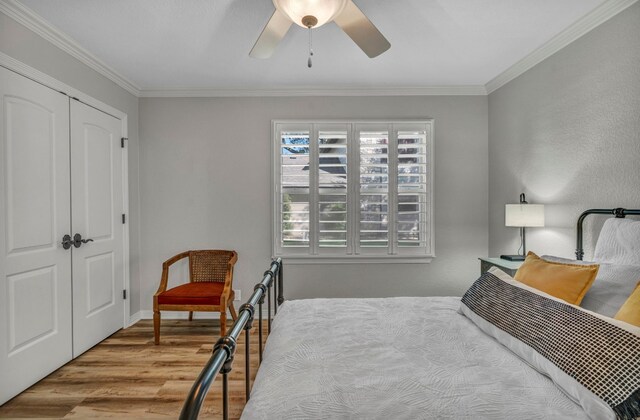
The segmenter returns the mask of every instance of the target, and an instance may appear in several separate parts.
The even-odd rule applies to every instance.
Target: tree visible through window
[[[274,121],[274,190],[275,194],[274,255],[298,258],[331,257],[351,259],[378,257],[431,257],[433,253],[432,218],[432,120],[421,121],[339,122],[310,121],[306,122],[288,122]]]

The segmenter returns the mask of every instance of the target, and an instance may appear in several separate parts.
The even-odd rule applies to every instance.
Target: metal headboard
[[[624,218],[628,215],[640,215],[640,209],[633,209],[616,208],[612,209],[590,209],[583,212],[580,216],[577,223],[577,236],[576,259],[581,261],[584,255],[583,246],[583,222],[586,217],[591,214],[600,214],[613,215],[617,218]]]

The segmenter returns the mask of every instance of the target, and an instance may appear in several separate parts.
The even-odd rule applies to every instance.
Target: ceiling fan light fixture
[[[304,28],[309,28],[310,17],[317,19],[317,23],[311,27],[317,28],[331,21],[343,11],[349,0],[272,0],[276,9],[282,12],[290,18],[296,24]]]
[[[312,28],[317,28],[328,22],[333,22],[355,42],[368,57],[374,58],[388,50],[392,46],[389,42],[352,0],[272,0],[276,9],[267,23],[250,52],[250,57],[265,59],[271,56],[280,42],[288,32],[293,23],[308,30],[310,56],[307,64],[311,67],[311,58],[313,54],[311,46],[311,38]]]

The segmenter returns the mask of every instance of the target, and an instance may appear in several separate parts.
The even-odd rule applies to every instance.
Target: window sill
[[[313,256],[305,255],[278,255],[286,265],[300,265],[323,264],[426,264],[430,263],[436,256],[405,256],[391,256],[387,255],[371,256],[333,256],[317,255]]]

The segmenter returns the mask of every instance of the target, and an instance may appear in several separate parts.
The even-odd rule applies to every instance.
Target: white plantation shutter
[[[389,224],[390,220],[389,205],[389,133],[388,126],[384,125],[380,127],[358,125],[356,130],[358,143],[359,157],[359,174],[358,195],[359,199],[358,228],[358,245],[359,253],[363,253],[362,248],[383,248],[384,253],[389,246]]]
[[[420,258],[428,262],[433,255],[432,214],[432,120],[414,122],[390,121],[378,122],[274,121],[274,255],[290,257],[294,260],[338,260],[343,261],[363,259],[374,261],[393,259]]]
[[[431,181],[430,155],[426,128],[418,125],[414,127],[398,125],[402,128],[396,130],[397,158],[397,207],[396,230],[398,248],[411,248],[424,253],[429,253],[431,242],[429,236],[429,219],[431,215],[429,210],[429,185]]]
[[[318,129],[318,248],[346,248],[348,244],[347,230],[348,220],[347,208],[348,204],[348,168],[347,164],[348,142],[348,130],[345,124],[344,128],[331,130],[324,128]]]
[[[280,191],[278,192],[279,208],[279,220],[280,242],[282,247],[293,248],[303,248],[305,254],[310,242],[310,173],[309,169],[310,155],[310,128],[290,126],[288,130],[284,130],[280,133],[277,153],[280,167],[279,180]]]

